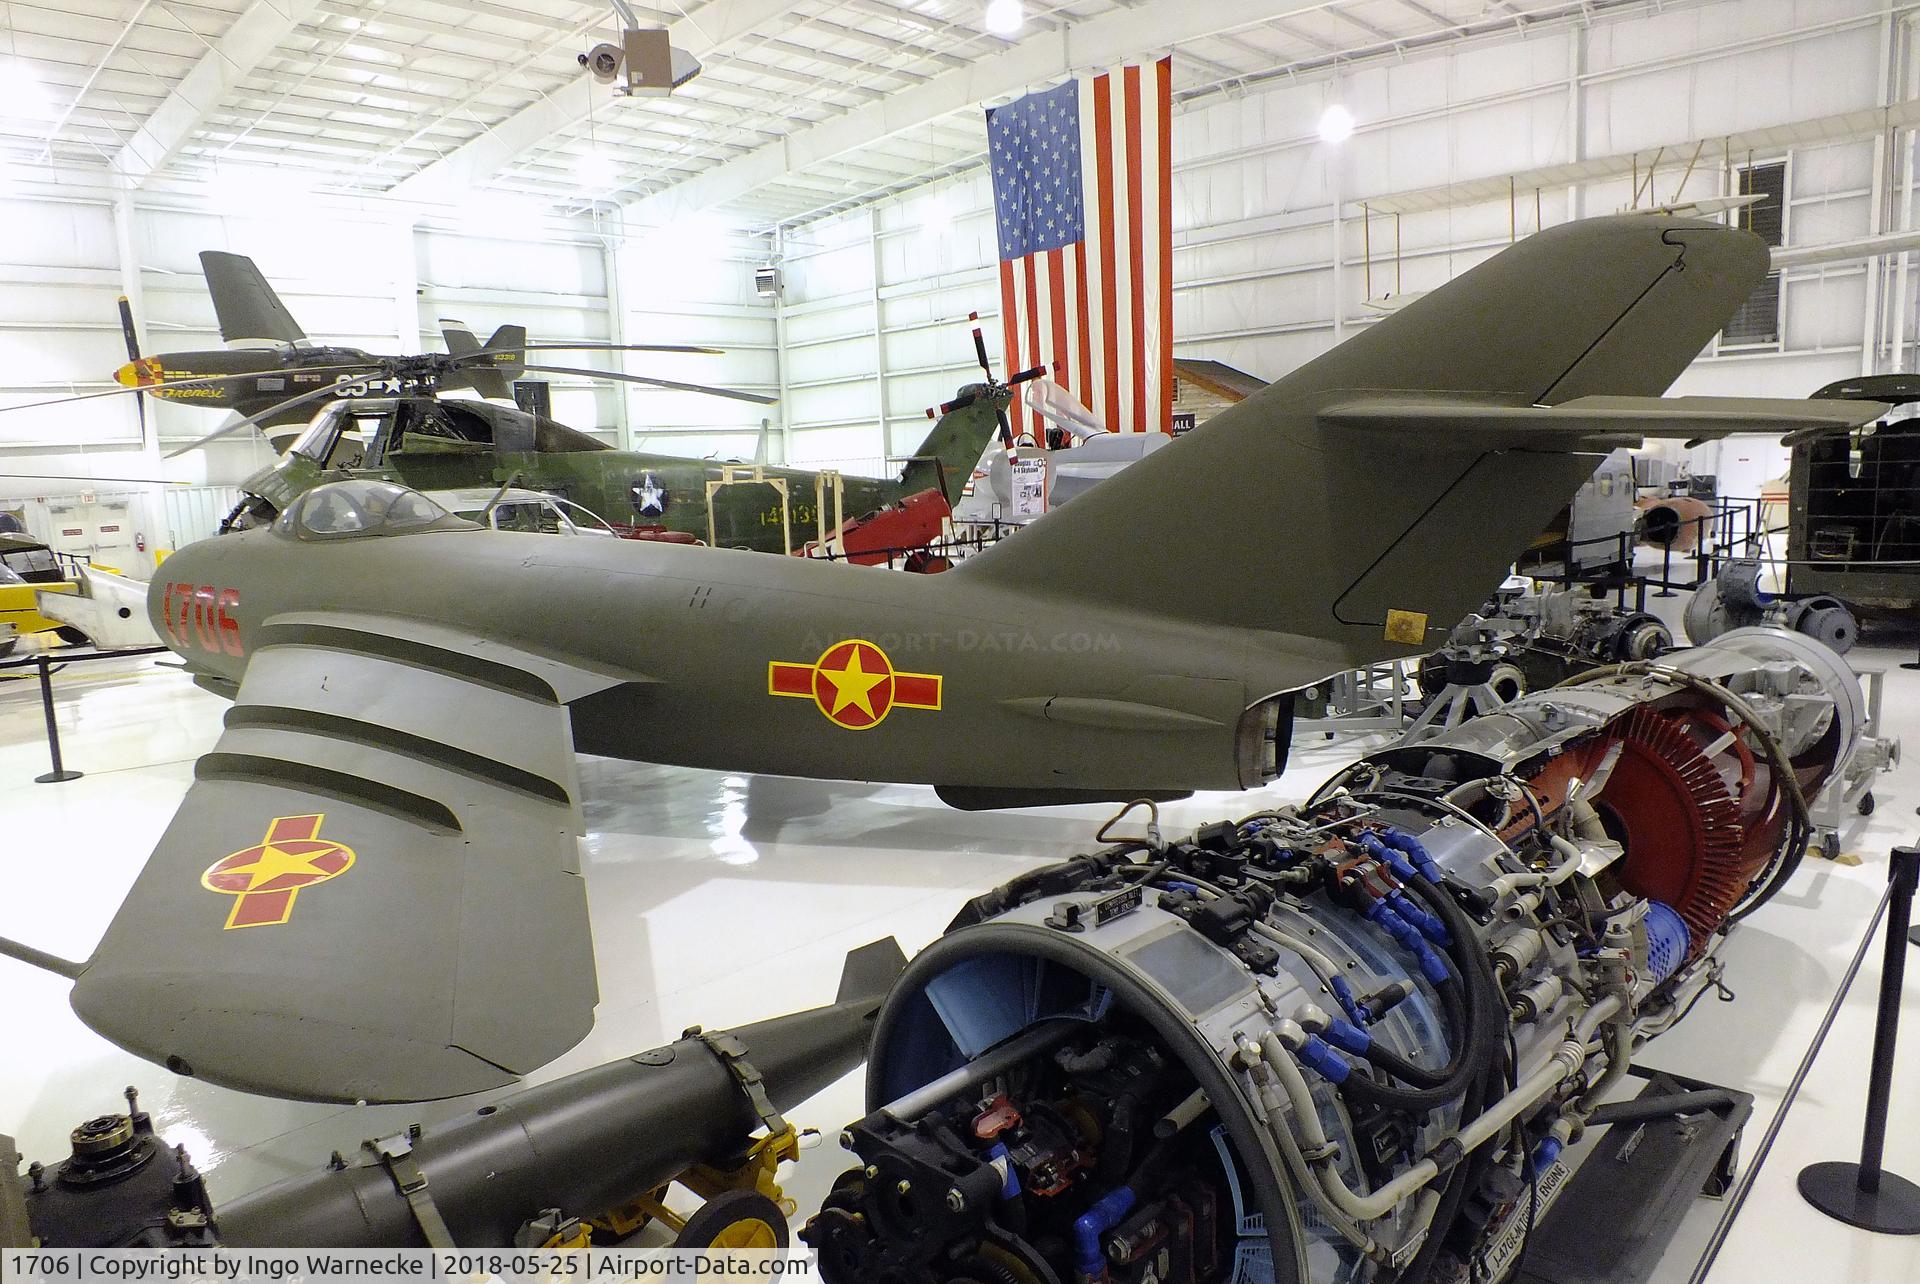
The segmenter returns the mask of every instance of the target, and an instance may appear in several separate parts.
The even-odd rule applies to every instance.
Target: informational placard
[[[1032,520],[1043,515],[1047,508],[1047,465],[1045,457],[1037,455],[1017,455],[1010,459],[1012,486],[1012,519],[1018,521]]]

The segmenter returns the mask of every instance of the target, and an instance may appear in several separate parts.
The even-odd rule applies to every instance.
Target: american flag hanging
[[[1054,378],[1116,432],[1172,431],[1171,60],[1145,67],[1128,65],[1086,80],[1075,80],[987,112],[998,235],[1006,369],[1011,372],[1035,366],[1054,368]],[[1041,440],[1043,428],[1017,399],[1012,412],[1014,432]]]

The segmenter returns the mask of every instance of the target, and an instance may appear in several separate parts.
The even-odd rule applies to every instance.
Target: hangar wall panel
[[[1271,380],[1326,350],[1337,336],[1378,319],[1381,296],[1432,289],[1540,226],[1657,201],[1701,199],[1737,190],[1745,163],[1788,162],[1787,247],[1835,244],[1889,229],[1899,173],[1886,138],[1803,144],[1749,157],[1694,141],[1871,107],[1900,79],[1888,51],[1892,18],[1870,0],[1733,0],[1477,42],[1200,99],[1175,115],[1175,354],[1221,360]],[[856,456],[908,450],[924,429],[924,406],[945,399],[974,373],[965,317],[980,312],[998,365],[999,295],[989,184],[979,169],[843,214],[785,229],[789,350],[797,449],[824,460],[827,442]],[[1903,308],[1907,343],[1915,339],[1912,292],[1884,307],[1889,261],[1858,259],[1785,273],[1778,344],[1708,350],[1675,390],[1793,396],[1873,364],[1896,369],[1893,353],[1872,354]],[[1364,204],[1426,187],[1638,150],[1644,171],[1401,216],[1362,217]],[[1318,116],[1334,100],[1350,108],[1360,128],[1342,148],[1317,139]],[[1770,447],[1736,472],[1756,480],[1785,456]],[[1719,447],[1700,448],[1697,467],[1720,469]]]
[[[683,226],[612,238],[615,308],[619,325],[615,342],[705,345],[724,349],[723,355],[632,353],[619,368],[636,375],[733,388],[762,395],[779,396],[776,302],[756,294],[753,271],[769,259],[764,241],[708,222],[691,220]],[[621,394],[634,448],[689,456],[779,462],[781,407],[627,384]]]

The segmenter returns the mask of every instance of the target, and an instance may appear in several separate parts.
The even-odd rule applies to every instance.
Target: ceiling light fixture
[[[996,35],[1010,37],[1017,34],[1023,25],[1025,18],[1024,7],[1020,0],[990,0],[985,10],[984,21],[987,31]]]
[[[575,163],[574,171],[577,182],[584,189],[594,192],[605,191],[616,186],[619,178],[619,164],[613,156],[603,151],[596,150],[581,154]]]
[[[0,62],[0,118],[40,120],[51,119],[55,114],[52,100],[40,76],[33,66],[22,59],[14,58]]]
[[[1318,133],[1321,140],[1331,145],[1339,145],[1351,137],[1355,128],[1355,120],[1349,110],[1337,103],[1326,108],[1319,122]]]

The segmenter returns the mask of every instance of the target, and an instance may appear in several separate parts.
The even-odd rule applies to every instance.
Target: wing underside
[[[145,1057],[231,1087],[311,1100],[429,1100],[500,1086],[555,1057],[588,1032],[597,995],[578,848],[577,774],[567,713],[546,674],[423,645],[397,648],[371,630],[332,624],[265,631],[216,746],[197,763],[195,783],[74,988],[73,1007],[100,1034]]]

